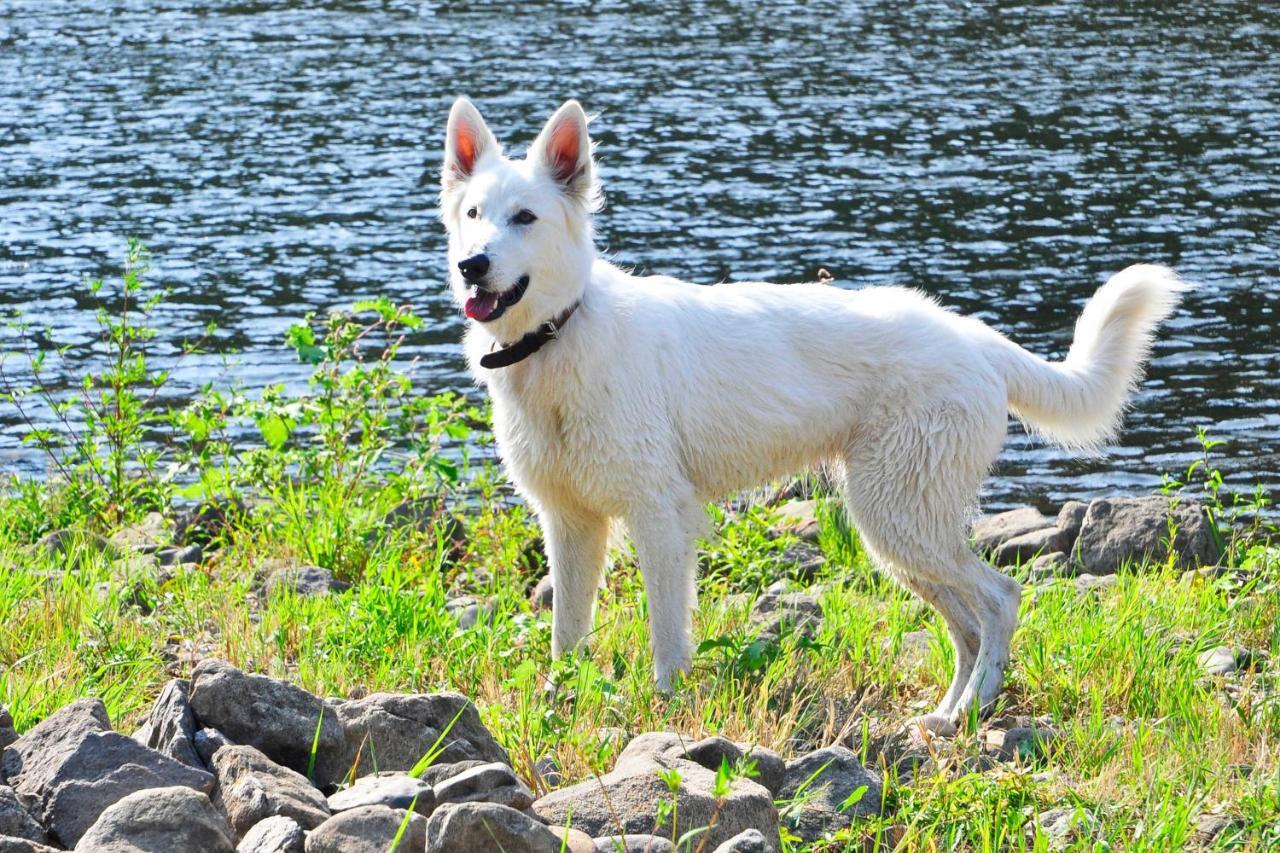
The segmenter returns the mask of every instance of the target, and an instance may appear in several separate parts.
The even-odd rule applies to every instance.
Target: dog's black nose
[[[477,254],[458,263],[458,267],[465,279],[470,282],[479,282],[487,273],[491,264],[486,254]]]

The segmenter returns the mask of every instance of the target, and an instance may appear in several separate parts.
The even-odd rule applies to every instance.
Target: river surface
[[[237,353],[229,368],[215,355],[185,361],[172,393],[209,381],[254,387],[306,377],[280,337],[301,315],[380,293],[414,305],[430,322],[408,349],[427,388],[469,388],[458,344],[463,324],[443,285],[445,244],[433,210],[443,125],[454,95],[470,94],[508,147],[523,148],[561,99],[577,96],[591,113],[608,204],[598,220],[600,246],[621,263],[706,283],[753,277],[798,282],[829,269],[841,287],[908,284],[989,322],[1039,354],[1062,357],[1081,303],[1109,274],[1134,261],[1168,262],[1200,287],[1164,331],[1121,438],[1104,458],[1080,460],[1028,438],[1017,426],[983,496],[988,509],[1100,494],[1148,492],[1195,457],[1197,426],[1230,441],[1218,451],[1230,486],[1280,483],[1280,14],[1268,3],[984,3],[526,2],[521,4],[248,0],[6,0],[0,8],[0,310],[20,309],[70,347],[66,374],[81,368],[92,341],[94,303],[82,281],[117,270],[128,235],[143,239],[155,255],[154,282],[172,290],[156,352],[162,359],[212,321],[220,328],[212,346]],[[0,403],[0,471],[43,472],[44,460],[21,444],[17,411]]]

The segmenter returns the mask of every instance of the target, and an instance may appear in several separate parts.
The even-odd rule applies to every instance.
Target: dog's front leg
[[[606,556],[609,525],[608,518],[556,509],[544,509],[540,516],[547,548],[553,590],[552,657],[575,650],[591,631],[595,601]]]
[[[689,672],[692,655],[692,615],[696,605],[696,566],[695,541],[699,522],[706,522],[700,509],[691,501],[680,505],[644,509],[627,515],[627,525],[636,548],[647,595],[656,684],[662,691],[669,691],[674,674]]]

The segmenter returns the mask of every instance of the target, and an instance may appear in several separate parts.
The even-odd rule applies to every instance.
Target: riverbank
[[[1196,843],[1264,849],[1280,837],[1275,749],[1280,721],[1276,690],[1280,571],[1276,552],[1261,545],[1220,548],[1200,507],[1163,498],[1099,502],[1046,518],[1025,510],[979,524],[979,543],[1027,586],[1007,687],[993,716],[940,735],[906,724],[945,692],[952,651],[935,613],[874,571],[831,502],[792,501],[713,508],[715,532],[702,559],[695,673],[671,698],[652,690],[643,592],[632,554],[621,553],[603,591],[589,658],[550,662],[546,574],[535,525],[520,506],[493,500],[457,514],[432,501],[352,512],[346,521],[361,553],[334,572],[313,560],[318,519],[273,503],[223,504],[151,514],[115,527],[86,524],[28,538],[12,522],[54,487],[29,485],[2,498],[8,523],[0,543],[0,700],[25,738],[72,702],[70,730],[114,728],[172,756],[176,736],[210,728],[265,755],[195,756],[196,781],[165,782],[213,792],[214,811],[186,803],[216,825],[229,814],[232,841],[272,810],[246,817],[227,804],[232,776],[271,777],[278,762],[318,784],[304,828],[320,827],[344,784],[379,770],[409,771],[460,707],[400,730],[367,724],[377,694],[457,692],[471,702],[466,739],[494,745],[437,757],[440,769],[465,759],[503,765],[451,784],[478,764],[435,770],[427,787],[435,804],[474,800],[532,809],[552,824],[583,828],[575,843],[612,834],[615,826],[676,839],[712,813],[721,829],[783,831],[789,849],[1109,846],[1113,849],[1173,849]],[[91,829],[93,815],[140,783],[114,780],[88,758],[64,770],[16,776],[9,758],[5,771],[46,841],[66,846]],[[1181,519],[1172,552],[1136,562],[1096,543],[1140,542],[1170,517]],[[459,840],[486,807],[432,811],[420,794],[412,838],[447,822]],[[830,794],[796,797],[803,780],[833,759]],[[674,817],[651,797],[658,770],[673,771]],[[385,849],[402,822],[378,812],[368,849]],[[90,785],[71,810],[53,794],[75,777]],[[505,813],[515,837],[547,839]],[[128,833],[128,809],[118,807],[110,831]],[[1043,560],[1048,545],[1062,545],[1070,559]],[[753,777],[737,759],[755,748]],[[613,796],[599,803],[599,775]],[[280,679],[250,681],[236,670]],[[196,712],[182,716],[189,692]],[[200,687],[218,675],[222,688]]]

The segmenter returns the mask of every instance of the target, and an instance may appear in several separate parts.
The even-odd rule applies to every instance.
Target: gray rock
[[[426,844],[427,819],[419,814],[377,805],[358,807],[333,816],[309,835],[306,842],[306,853],[412,853],[422,850]],[[392,843],[407,816],[409,822],[398,844],[392,847]],[[493,848],[476,847],[471,852]]]
[[[1069,553],[1073,549],[1075,542],[1079,535],[1088,507],[1087,503],[1079,501],[1068,501],[1061,507],[1056,520],[1056,525],[1062,532],[1066,540],[1066,546],[1063,550]]]
[[[826,560],[821,550],[810,542],[802,540],[787,546],[779,556],[779,560],[785,565],[789,566],[789,573],[803,583],[809,583],[822,571],[826,564]]]
[[[216,809],[205,794],[187,787],[178,786],[147,789],[130,794],[106,809],[76,845],[76,849],[96,853],[167,853],[171,851],[200,851],[204,853],[234,853],[234,846],[226,820]]]
[[[1118,582],[1118,578],[1114,575],[1099,576],[1085,573],[1074,578],[1074,585],[1078,595],[1097,594],[1113,586]]]
[[[475,707],[467,698],[455,693],[405,695],[382,693],[340,703],[337,707],[339,717],[346,730],[347,747],[343,755],[343,768],[349,768],[359,759],[357,775],[366,775],[376,770],[409,770],[428,752],[451,722],[457,717],[443,743],[443,750],[438,757],[440,764],[472,760],[510,764],[509,756],[483,725]]]
[[[1221,554],[1212,524],[1203,508],[1195,503],[1176,501],[1160,496],[1135,498],[1098,499],[1091,502],[1084,518],[1076,547],[1078,558],[1087,573],[1098,575],[1110,575],[1126,564],[1137,565],[1147,560],[1163,562],[1169,555],[1170,520],[1178,527],[1172,545],[1175,564],[1183,569],[1216,564]]]
[[[883,793],[880,779],[865,769],[854,753],[842,746],[831,746],[788,762],[786,779],[779,797],[784,800],[799,800],[784,818],[786,822],[804,842],[813,842],[837,830],[852,825],[854,819],[879,814]],[[849,798],[865,786],[864,791],[856,802],[846,807]]]
[[[435,786],[434,791],[436,803],[492,802],[521,811],[529,808],[533,802],[533,795],[508,765],[495,762],[475,767],[445,780]]]
[[[548,573],[539,580],[531,592],[530,597],[530,605],[533,612],[550,611],[553,605],[554,595],[551,577]]]
[[[149,788],[181,786],[208,793],[214,780],[207,772],[186,766],[121,734],[97,729],[106,717],[99,703],[81,702],[57,712],[14,743],[5,753],[6,767],[18,770],[7,774],[19,796],[38,804],[41,822],[64,846],[72,847],[107,808],[132,793]]]
[[[1240,821],[1229,814],[1209,813],[1203,813],[1194,818],[1192,841],[1199,846],[1206,847],[1217,845],[1228,840],[1227,836],[1240,827]]]
[[[457,620],[460,628],[467,629],[473,627],[482,620],[486,620],[491,614],[491,609],[488,603],[474,596],[464,595],[451,598],[446,601],[445,610]]]
[[[174,535],[175,541],[186,544],[199,544],[206,545],[231,531],[233,525],[247,515],[248,509],[242,500],[235,498],[224,498],[220,497],[198,504],[183,507],[174,514]]]
[[[681,757],[689,759],[714,772],[718,770],[723,760],[727,762],[732,767],[740,761],[743,755],[742,749],[736,744],[721,736],[712,736],[685,746],[675,757]]]
[[[398,809],[413,809],[424,816],[429,816],[436,805],[436,799],[431,785],[420,779],[402,774],[383,774],[360,778],[349,788],[339,791],[328,798],[329,809],[334,814],[364,805],[382,805]]]
[[[647,834],[629,834],[621,836],[609,836],[595,839],[595,848],[598,853],[675,853],[676,848],[669,839]]]
[[[324,788],[342,778],[348,769],[345,732],[337,710],[334,706],[289,683],[264,676],[247,674],[222,661],[207,660],[200,663],[193,672],[189,702],[201,726],[216,728],[236,743],[254,746],[273,761],[301,773],[307,772],[314,741],[316,748],[314,780]]]
[[[61,559],[71,568],[77,567],[99,554],[109,560],[121,557],[121,551],[105,537],[84,531],[66,528],[53,531],[45,535],[36,543],[35,548],[52,557]]]
[[[155,555],[158,566],[177,566],[187,564],[200,564],[203,560],[203,551],[199,545],[191,545],[183,547],[173,547],[160,549]]]
[[[620,832],[641,834],[654,832],[656,802],[674,798],[658,771],[677,770],[682,780],[674,796],[677,803],[675,835],[679,836],[690,829],[708,826],[713,813],[719,814],[716,825],[705,835],[707,847],[717,845],[748,828],[757,828],[768,838],[778,838],[778,817],[771,793],[753,780],[737,779],[719,807],[712,792],[717,774],[688,759],[672,757],[670,750],[681,747],[679,736],[669,733],[650,733],[636,737],[621,754],[611,773],[551,793],[534,802],[533,810],[548,823],[570,825],[596,837]],[[660,827],[661,835],[668,835],[672,827]]]
[[[596,853],[596,847],[595,840],[585,833],[577,829],[558,826],[548,826],[549,830],[561,840],[561,853]]]
[[[755,781],[762,785],[776,798],[785,782],[786,762],[776,751],[759,746],[752,746],[740,745],[745,751],[744,758],[755,763],[757,772]]]
[[[561,853],[562,840],[544,824],[522,812],[492,803],[459,803],[439,806],[431,818],[427,828],[427,853],[475,853],[482,850],[500,850],[506,853]]]
[[[1070,574],[1070,564],[1065,552],[1058,551],[1041,555],[1032,562],[1029,571],[1030,581],[1036,582],[1064,576]]]
[[[974,522],[971,533],[975,550],[980,554],[987,554],[994,551],[1004,543],[1017,537],[1052,526],[1052,522],[1037,510],[1031,507],[1025,507],[984,517]]]
[[[1228,675],[1241,668],[1241,662],[1249,659],[1248,653],[1228,646],[1217,646],[1199,654],[1197,660],[1198,664],[1208,675],[1215,676]]]
[[[475,760],[466,760],[462,761],[439,764],[433,764],[424,770],[419,778],[425,783],[433,787],[448,779],[474,768],[490,763],[485,761]]]
[[[773,853],[775,847],[758,830],[749,829],[730,839],[714,849],[713,853]]]
[[[818,501],[814,500],[791,500],[773,509],[776,529],[783,533],[795,536],[804,541],[812,542],[818,540],[821,527],[817,514]]]
[[[220,748],[213,758],[213,769],[217,779],[214,801],[228,817],[237,838],[241,838],[258,822],[274,815],[282,815],[292,818],[305,829],[314,829],[329,818],[330,812],[326,799],[301,774],[276,764],[252,746],[234,745]]]
[[[0,785],[0,835],[24,839],[44,844],[48,840],[43,829],[21,803],[15,791],[8,786]]]
[[[281,815],[266,818],[255,825],[244,835],[236,849],[236,853],[305,853],[305,833],[301,826],[291,818]]]
[[[563,784],[563,775],[559,763],[554,756],[546,755],[536,761],[533,769],[541,781],[544,788],[555,788]]]
[[[302,566],[288,566],[277,569],[270,574],[265,583],[264,590],[268,596],[281,591],[286,591],[299,596],[312,596],[345,591],[351,587],[349,583],[339,580],[328,570],[317,566],[306,565]]]
[[[195,719],[188,700],[189,690],[187,682],[175,679],[169,682],[161,692],[140,732],[134,736],[142,743],[184,764],[201,769],[206,767],[194,747]]]
[[[776,640],[791,633],[797,633],[811,638],[815,635],[822,618],[822,610],[817,597],[804,593],[782,593],[767,591],[755,602],[748,621],[756,629],[759,639]]]
[[[34,797],[41,795],[61,761],[74,750],[79,740],[87,733],[112,730],[104,704],[99,699],[79,699],[65,706],[29,730],[22,736],[6,747],[0,760],[0,775],[21,794]]]
[[[993,552],[993,562],[998,566],[1010,566],[1020,564],[1042,554],[1065,551],[1069,546],[1066,535],[1056,526],[1051,526],[1012,537],[1001,543]]]
[[[0,753],[13,742],[17,740],[17,736],[13,720],[8,710],[0,705]]]
[[[167,537],[166,530],[166,521],[159,512],[149,512],[138,522],[121,528],[113,532],[109,539],[113,546],[122,551],[149,555],[159,550]]]
[[[193,736],[193,746],[195,750],[205,767],[211,767],[213,756],[221,746],[232,745],[232,741],[216,729],[209,727],[204,727],[195,732]]]
[[[1017,761],[1024,764],[1042,762],[1046,760],[1053,744],[1059,739],[1058,731],[1051,728],[1036,726],[1017,726],[1006,730],[990,729],[986,732],[986,751],[1001,761]]]
[[[1036,819],[1035,826],[1047,839],[1051,847],[1056,848],[1071,846],[1081,840],[1092,836],[1098,824],[1097,818],[1089,810],[1066,807],[1059,807],[1039,814]]]
[[[58,853],[58,849],[41,843],[18,837],[0,835],[0,853]]]

